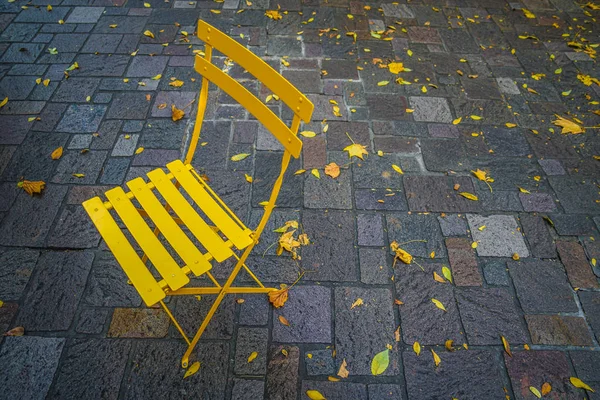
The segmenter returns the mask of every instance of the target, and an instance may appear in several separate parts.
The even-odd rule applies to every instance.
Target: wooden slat
[[[240,250],[250,245],[252,241],[247,232],[245,232],[209,194],[194,177],[180,159],[167,164],[167,167],[184,189],[194,201],[210,219],[233,244]]]
[[[245,108],[263,124],[267,130],[273,134],[286,150],[288,150],[295,158],[299,157],[302,147],[302,142],[279,117],[272,112],[265,104],[239,83],[221,70],[197,54],[195,61],[195,70],[210,81],[218,86]]]
[[[140,246],[161,275],[167,282],[170,288],[174,290],[181,288],[189,282],[188,278],[145,222],[120,186],[110,190],[105,193],[107,198],[112,204],[115,210]]]
[[[166,297],[165,293],[160,287],[148,269],[141,260],[137,253],[103,204],[102,200],[98,196],[84,202],[83,206],[111,251],[134,286],[148,307],[155,304]]]
[[[164,172],[162,169],[156,169],[147,174],[151,181],[162,196],[181,220],[208,251],[218,262],[222,262],[232,256],[233,252],[221,238],[211,228],[193,208]]]
[[[150,189],[142,178],[137,178],[127,182],[127,185],[135,197],[165,238],[169,244],[179,255],[184,262],[197,277],[211,269],[211,265],[204,256],[177,224],[169,213]]]

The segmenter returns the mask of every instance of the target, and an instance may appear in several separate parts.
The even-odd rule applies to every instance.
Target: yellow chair
[[[188,344],[188,348],[182,358],[182,367],[187,369],[190,355],[226,294],[267,293],[276,289],[265,287],[246,265],[245,261],[256,244],[274,208],[291,156],[298,158],[301,152],[302,144],[297,135],[301,120],[307,122],[311,120],[314,105],[296,88],[266,63],[230,37],[199,19],[197,36],[205,43],[204,57],[196,54],[194,69],[203,76],[196,120],[189,148],[183,161],[177,160],[167,164],[168,173],[159,168],[147,173],[148,181],[140,177],[127,182],[128,192],[119,187],[106,191],[106,202],[97,196],[82,203],[104,240],[147,306],[161,305]],[[197,146],[208,97],[209,81],[215,84],[246,108],[277,138],[284,148],[280,173],[275,182],[263,215],[255,230],[249,230],[208,185],[190,164]],[[211,63],[213,48],[218,50],[253,75],[281,99],[295,113],[290,128],[261,101],[235,80]],[[176,295],[218,295],[194,337],[190,340],[163,301],[165,297]],[[220,284],[210,272],[212,259],[220,263],[232,257],[238,260],[225,283]],[[231,285],[243,267],[259,286],[253,287],[236,287]],[[190,273],[197,277],[206,274],[212,283],[211,287],[187,287]],[[111,211],[116,213],[144,254],[140,256],[112,216]],[[198,248],[179,225],[184,225],[204,249]],[[182,267],[163,244],[165,240],[183,262]],[[204,214],[199,214],[186,198],[185,193]],[[156,191],[165,200],[165,204],[160,203]],[[149,270],[148,260],[155,269]],[[236,253],[233,247],[240,251],[241,255]]]

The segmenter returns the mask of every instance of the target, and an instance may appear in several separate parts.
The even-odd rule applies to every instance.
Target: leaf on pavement
[[[375,355],[371,363],[371,371],[372,375],[379,375],[383,373],[388,368],[389,362],[389,349],[387,349]]]
[[[248,358],[247,361],[249,363],[253,361],[257,358],[258,354],[259,353],[255,351],[251,353]]]
[[[35,194],[41,194],[42,191],[45,187],[45,182],[43,181],[33,181],[23,180],[16,185],[20,187],[27,193],[31,196]]]
[[[411,264],[411,263],[413,259],[412,255],[407,252],[399,247],[399,244],[395,241],[394,241],[390,244],[390,248],[395,254],[394,261],[399,260],[406,264]]]
[[[171,109],[172,113],[171,117],[173,121],[177,121],[183,118],[185,114],[185,113],[183,110],[179,109],[174,105],[176,104],[172,104],[172,108]]]
[[[511,358],[512,356],[512,351],[511,353],[510,345],[507,340],[504,336],[501,336],[501,340],[505,351]]]
[[[354,143],[342,149],[347,152],[348,152],[349,158],[356,157],[362,159],[360,160],[364,160],[363,155],[368,155],[368,153],[365,146],[357,143]]]
[[[475,195],[471,193],[467,192],[460,192],[459,195],[473,201],[478,201],[478,197]]]
[[[595,390],[585,383],[578,378],[576,377],[570,377],[570,381],[572,385],[578,388],[584,389],[589,391],[591,392],[595,392]]]
[[[284,325],[286,326],[290,326],[290,324],[288,320],[284,317],[281,314],[278,318],[279,322]]]
[[[568,119],[562,117],[556,114],[557,119],[551,122],[556,126],[562,127],[561,134],[577,134],[585,132],[585,128],[574,122]]]
[[[188,378],[188,377],[193,375],[197,373],[200,367],[200,362],[196,361],[187,369],[184,375],[184,379]]]
[[[444,311],[444,312],[448,311],[445,309],[445,307],[442,302],[434,298],[431,299],[431,300],[435,305],[438,308]]]
[[[352,303],[351,308],[352,309],[353,309],[358,306],[363,305],[364,303],[362,298],[358,298],[357,300]]]
[[[421,347],[419,343],[420,342],[415,341],[413,344],[413,350],[417,356],[419,356],[421,351]]]
[[[235,162],[243,160],[249,156],[251,155],[247,153],[239,153],[241,154],[237,154],[231,157],[231,161],[233,161]]]
[[[4,107],[8,102],[8,97],[5,97],[0,103],[0,108]]]
[[[394,171],[398,172],[400,174],[404,174],[403,170],[397,165],[396,164],[392,164],[392,169],[393,167]]]
[[[316,136],[316,133],[312,131],[303,131],[299,133],[301,134],[299,135],[305,136],[303,137],[311,138]]]
[[[529,389],[537,398],[541,398],[541,394],[538,389],[532,386],[530,386]]]
[[[4,333],[4,336],[23,336],[24,334],[24,328],[20,326],[18,327],[16,327]]]
[[[451,272],[449,268],[445,266],[443,266],[442,269],[442,273],[445,278],[451,283],[453,283],[452,276]]]
[[[308,390],[307,389],[306,394],[311,400],[326,400],[326,399],[319,391],[315,390]]]
[[[544,382],[541,389],[542,389],[541,392],[542,396],[544,396],[550,393],[552,389],[551,385],[547,382]]]
[[[271,302],[275,308],[279,308],[283,306],[288,299],[289,290],[290,289],[286,287],[278,290],[274,290],[268,293],[269,302]]]
[[[63,148],[62,146],[57,148],[51,153],[51,157],[53,160],[57,160],[61,158],[63,153]]]
[[[155,38],[154,34],[149,30],[147,30],[143,32],[143,36],[144,35],[151,38]]]
[[[441,362],[441,360],[437,353],[432,349],[431,348],[431,352],[433,357],[434,363],[437,368]]]
[[[326,165],[324,170],[325,174],[329,176],[334,179],[338,177],[340,174],[340,168],[335,162],[329,163],[331,164]]]
[[[348,370],[347,369],[347,363],[345,359],[343,359],[342,364],[341,364],[339,369],[337,375],[343,378],[348,378],[349,374]]]

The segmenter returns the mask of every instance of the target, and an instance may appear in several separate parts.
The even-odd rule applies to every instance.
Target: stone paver
[[[548,398],[599,399],[600,305],[600,176],[598,127],[600,95],[595,43],[600,42],[594,3],[571,0],[417,0],[379,3],[344,0],[227,0],[223,2],[135,0],[0,2],[0,103],[0,161],[0,386],[8,398],[116,398],[305,399],[307,390],[318,390],[326,399],[535,399],[529,387],[553,386]],[[190,360],[202,362],[201,370],[186,379],[179,363],[186,345],[162,308],[146,306],[81,206],[81,202],[184,155],[195,123],[202,78],[194,69],[194,59],[206,48],[195,34],[198,17],[232,37],[293,83],[316,106],[312,117],[298,129],[317,133],[313,138],[302,135],[303,153],[291,161],[273,215],[246,263],[268,288],[294,284],[284,307],[274,308],[264,294],[235,294],[224,299]],[[256,228],[281,165],[283,147],[275,137],[227,93],[212,83],[193,165],[250,230]],[[294,115],[278,85],[261,83],[243,67],[215,49],[212,60],[290,126]],[[168,296],[166,302],[187,336],[193,336],[215,296]],[[278,256],[279,227],[294,219],[310,241],[293,258],[285,252]],[[391,361],[383,376],[371,376],[371,359],[388,347]],[[565,134],[553,123],[559,115],[587,128],[582,134]],[[213,261],[212,275],[223,284],[235,260],[231,258],[220,264]],[[46,182],[43,193],[30,196],[17,184],[22,180]],[[409,264],[393,259],[392,240],[413,257]],[[574,388],[567,379],[576,375],[597,390],[595,394]],[[354,143],[366,146],[364,159],[349,156],[344,149]],[[331,382],[344,359],[351,378]],[[334,162],[341,168],[337,179],[324,174],[325,166]],[[22,325],[25,337],[1,337],[4,332]],[[251,276],[243,271],[235,285],[253,285]],[[172,104],[186,113],[180,121],[171,120]],[[512,345],[513,358],[504,353],[500,335]],[[209,284],[208,278],[190,276],[192,286]],[[483,170],[493,181],[481,182],[472,171]],[[402,63],[405,71],[391,73],[391,62]],[[268,18],[266,10],[279,10],[280,19]],[[60,146],[64,152],[59,160],[49,157]],[[434,366],[431,349],[441,357],[441,365]],[[250,155],[240,162],[230,158],[242,152]],[[423,347],[418,357],[411,348],[416,341]],[[452,339],[455,352],[443,348]],[[453,282],[442,276],[447,267]]]

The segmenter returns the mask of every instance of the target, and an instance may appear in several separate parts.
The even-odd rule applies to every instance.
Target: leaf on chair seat
[[[286,287],[281,289],[272,291],[268,293],[269,302],[271,302],[275,308],[279,308],[283,306],[288,299],[289,288]]]
[[[183,118],[185,114],[185,113],[183,110],[179,109],[173,104],[172,105],[172,114],[171,116],[173,121],[177,121]]]
[[[184,375],[184,379],[188,378],[188,377],[193,375],[197,373],[200,367],[200,362],[196,361],[187,369]]]

